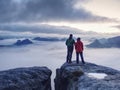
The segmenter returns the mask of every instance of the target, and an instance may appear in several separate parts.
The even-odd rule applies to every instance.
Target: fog
[[[59,68],[62,64],[66,62],[66,49],[65,42],[61,41],[55,42],[48,42],[40,41],[34,44],[25,46],[11,47],[0,48],[0,69],[1,71],[4,70],[16,68],[23,67],[40,66],[46,66],[52,70],[52,86],[53,84],[53,80],[55,76],[56,67],[57,68]],[[120,66],[120,50],[118,48],[100,49],[90,49],[85,47],[84,50],[84,57],[86,62],[89,62],[105,66],[110,67],[115,69],[120,70],[119,64]],[[75,52],[74,50],[72,60],[75,60]]]
[[[12,68],[22,67],[35,66],[46,66],[53,70],[61,66],[66,60],[66,49],[65,42],[61,41],[57,42],[46,42],[42,41],[38,43],[26,46],[14,47],[12,47],[0,48],[0,70],[4,70]],[[113,48],[105,49],[107,48],[101,49],[94,49],[86,48],[85,46],[84,51],[84,57],[86,62],[90,62],[102,65],[111,67],[112,68],[120,70],[119,63],[120,65],[120,50],[117,48]],[[75,50],[73,53],[73,60],[75,60]]]

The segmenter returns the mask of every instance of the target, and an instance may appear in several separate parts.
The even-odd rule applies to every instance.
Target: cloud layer
[[[119,29],[120,31],[120,25],[116,25],[118,26],[114,26],[114,27]]]
[[[17,0],[0,0],[0,23],[15,22],[38,22],[55,21],[70,21],[87,22],[97,22],[106,21],[110,21],[113,20],[106,17],[103,17],[94,15],[90,12],[86,11],[85,9],[81,7],[80,9],[76,9],[73,7],[77,0]],[[82,2],[83,2],[83,0],[79,0]]]

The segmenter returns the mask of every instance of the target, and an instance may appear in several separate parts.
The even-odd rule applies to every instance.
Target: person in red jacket
[[[79,63],[79,53],[81,57],[81,59],[83,64],[85,64],[85,62],[83,56],[83,44],[80,38],[77,38],[77,42],[75,44],[76,56],[76,62]]]

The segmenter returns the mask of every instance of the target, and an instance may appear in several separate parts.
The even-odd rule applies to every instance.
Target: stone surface
[[[55,81],[55,90],[120,90],[120,71],[114,70],[114,69],[102,66],[90,63],[83,64],[81,63],[77,64],[74,62],[73,62],[70,64],[65,63],[60,69],[57,69]],[[95,73],[100,74],[102,73],[108,75],[106,76],[102,79],[100,79],[93,77],[88,76],[89,73]]]
[[[56,70],[55,86],[55,90],[71,90],[71,86],[74,86],[76,82],[77,80],[78,82],[79,77],[84,74],[83,71],[82,71],[80,66],[72,65],[65,64],[67,65],[63,65],[61,68]],[[75,89],[74,89],[72,90],[77,90]]]
[[[52,71],[45,67],[30,67],[28,68],[21,68],[13,69],[5,71],[0,71],[0,90],[51,90],[51,78],[50,78]]]

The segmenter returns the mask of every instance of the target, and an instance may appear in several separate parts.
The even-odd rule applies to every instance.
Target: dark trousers
[[[73,50],[73,46],[68,46],[67,49],[67,61],[65,62],[71,63],[72,61],[71,62]]]
[[[85,62],[83,56],[83,52],[76,52],[76,62],[79,63],[79,54],[81,58],[83,64],[85,64]]]

